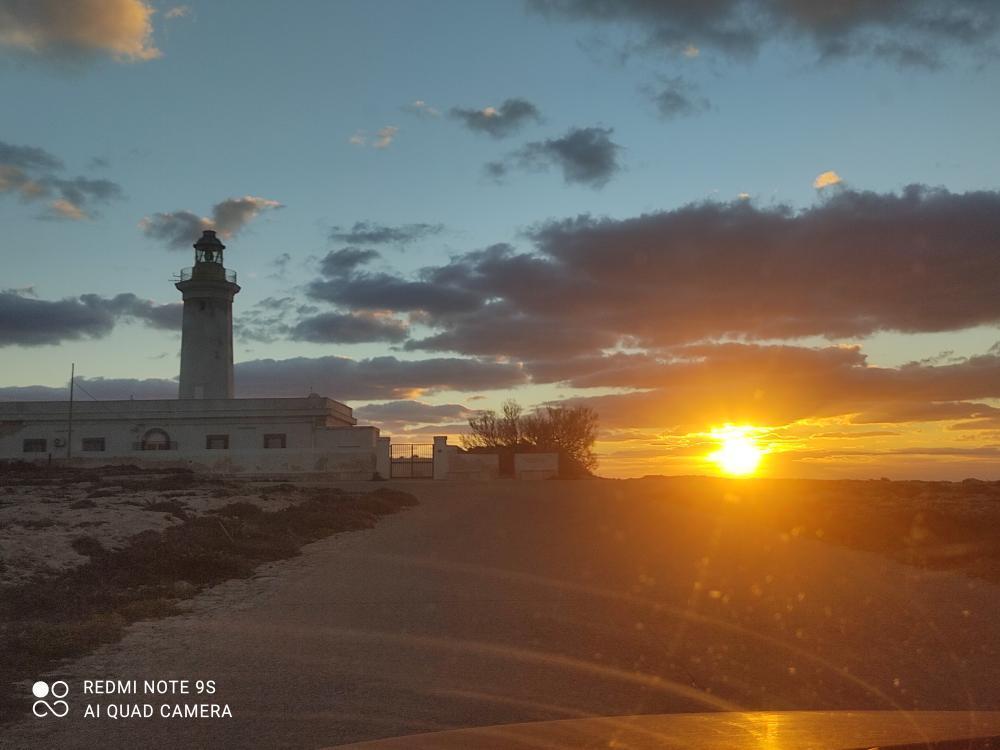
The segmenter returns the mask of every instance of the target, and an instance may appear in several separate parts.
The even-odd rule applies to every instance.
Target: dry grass
[[[1000,584],[1000,538],[995,531],[1000,527],[1000,482],[979,481],[947,482],[869,480],[787,480],[767,479],[733,480],[694,477],[688,478],[649,478],[624,482],[628,497],[700,506],[720,506],[735,523],[764,524],[788,537],[811,538],[856,549],[880,553],[904,563],[932,570],[954,570]]]
[[[178,613],[178,603],[205,588],[229,579],[250,577],[259,564],[296,556],[303,545],[336,533],[372,527],[380,517],[417,503],[413,495],[384,488],[356,496],[335,490],[300,490],[291,485],[280,490],[294,501],[286,507],[271,512],[245,500],[228,504],[209,514],[189,514],[184,503],[173,498],[147,503],[146,510],[170,513],[181,521],[161,531],[149,530],[132,537],[122,548],[108,549],[92,536],[78,536],[71,541],[72,549],[89,559],[80,566],[0,590],[0,652],[5,655],[0,667],[0,684],[28,679],[52,669],[60,659],[79,657],[101,644],[118,640],[131,622]],[[123,486],[133,483],[156,486],[160,492],[205,485],[201,478],[179,473],[164,477],[115,482]],[[0,717],[21,714],[24,706],[0,704]],[[51,479],[76,484],[94,479],[62,474]],[[218,479],[207,482],[220,490]],[[27,476],[29,482],[42,478]]]

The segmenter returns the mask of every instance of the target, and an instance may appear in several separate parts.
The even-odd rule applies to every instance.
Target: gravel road
[[[631,502],[622,482],[442,483],[411,481],[397,485],[419,496],[420,506],[381,520],[373,530],[344,534],[308,546],[301,557],[262,568],[254,579],[226,583],[197,597],[186,615],[132,626],[126,639],[43,678],[68,681],[70,716],[27,720],[7,727],[0,739],[3,748],[314,748],[421,731],[584,716],[717,710],[870,709],[992,709],[1000,705],[1000,627],[1000,587],[955,573],[920,571],[877,555],[785,535],[727,512],[724,505],[702,510],[669,503]],[[84,679],[214,679],[215,696],[84,696]],[[84,705],[151,703],[227,703],[233,718],[84,718]]]

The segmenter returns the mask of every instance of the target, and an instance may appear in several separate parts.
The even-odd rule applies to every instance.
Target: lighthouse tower
[[[184,297],[179,394],[179,399],[228,399],[234,397],[233,362],[232,306],[234,296],[240,291],[234,271],[228,270],[223,266],[223,251],[225,247],[217,237],[215,231],[205,230],[195,246],[195,265],[182,271],[175,285]]]

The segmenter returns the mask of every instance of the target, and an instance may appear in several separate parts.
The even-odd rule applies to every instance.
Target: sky
[[[585,404],[600,415],[599,473],[606,476],[713,473],[707,458],[725,424],[742,428],[766,451],[760,471],[775,476],[951,479],[1000,477],[1000,5],[990,0],[725,0],[694,4],[677,0],[537,0],[502,2],[143,2],[139,0],[0,0],[0,217],[4,271],[0,285],[0,400],[63,399],[72,362],[86,398],[174,398],[179,358],[180,297],[170,278],[193,261],[192,243],[206,227],[218,230],[243,290],[234,301],[237,396],[300,396],[315,391],[353,406],[359,419],[403,440],[461,433],[470,415],[515,397],[522,405]]]

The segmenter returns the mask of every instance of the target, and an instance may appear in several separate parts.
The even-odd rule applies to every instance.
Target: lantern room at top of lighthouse
[[[226,246],[217,238],[215,230],[204,230],[201,238],[194,244],[196,264],[207,263],[214,263],[219,265],[223,265],[223,252]]]

